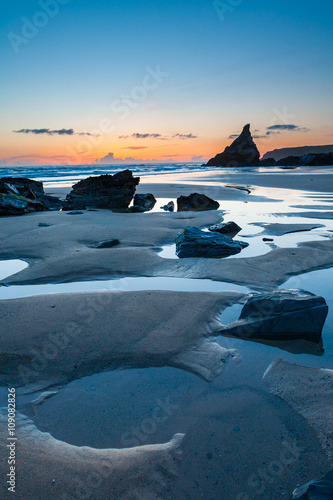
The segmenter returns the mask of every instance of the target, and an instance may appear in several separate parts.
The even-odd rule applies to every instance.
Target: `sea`
[[[26,166],[0,167],[0,177],[23,177],[32,179],[43,182],[45,187],[59,187],[70,186],[79,181],[90,176],[96,176],[106,174],[113,174],[126,169],[130,169],[134,175],[139,176],[178,173],[184,173],[205,170],[208,168],[200,163],[157,163],[155,164],[138,164],[104,165],[63,165],[41,166]]]

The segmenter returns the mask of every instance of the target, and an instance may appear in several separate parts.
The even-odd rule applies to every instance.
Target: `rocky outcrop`
[[[21,215],[33,212],[45,210],[43,204],[37,201],[33,200],[14,194],[6,194],[0,193],[0,216]]]
[[[35,199],[41,199],[45,194],[43,187],[43,183],[31,179],[23,178],[5,177],[0,179],[0,192],[2,193],[19,195],[29,199],[37,200]]]
[[[209,227],[209,231],[213,232],[217,232],[221,234],[227,235],[232,238],[239,233],[242,229],[242,228],[238,226],[235,222],[231,221],[224,223],[222,223]]]
[[[237,137],[233,143],[224,150],[224,152],[217,155],[213,158],[209,160],[206,166],[229,167],[255,166],[260,165],[260,154],[255,143],[254,142],[250,130],[250,124],[245,125],[241,134]]]
[[[275,163],[279,166],[327,166],[333,164],[333,152],[325,154],[324,153],[318,154],[310,154],[299,157],[295,156],[290,156],[282,159]]]
[[[299,157],[311,154],[319,154],[323,153],[325,154],[333,152],[333,144],[329,145],[293,147],[276,149],[268,152],[263,155],[262,160],[269,160],[274,159],[272,160],[278,161],[287,157]]]
[[[328,166],[333,164],[333,152],[332,152],[325,154],[326,153],[316,154],[309,154],[302,156],[288,156],[277,161],[273,158],[266,158],[261,161],[261,166],[279,166],[287,168],[297,167],[302,166]]]
[[[47,210],[60,210],[63,204],[60,199],[51,196],[47,196],[44,191],[42,182],[40,182],[25,178],[4,177],[0,179],[0,216],[17,215],[21,215],[33,212]]]
[[[234,241],[230,237],[217,233],[202,231],[193,227],[187,227],[183,232],[179,234],[176,240],[176,253],[179,258],[198,257],[224,257],[237,254],[244,248],[248,246],[248,244],[240,241]]]
[[[264,294],[257,294],[248,299],[244,306],[238,321],[227,326],[222,330],[221,334],[224,335],[246,339],[288,340],[295,339],[303,339],[318,342],[320,341],[322,331],[328,312],[328,307],[324,298],[302,290],[278,290],[273,292]]]
[[[210,198],[203,194],[195,193],[190,194],[192,195],[186,196],[182,196],[177,199],[177,208],[178,212],[185,211],[192,211],[199,212],[197,211],[217,210],[219,207],[219,203]]]
[[[135,190],[140,181],[140,177],[133,177],[131,170],[125,170],[114,175],[103,175],[95,177],[90,177],[81,181],[74,185],[72,190],[67,196],[68,208],[75,209],[79,206],[87,206],[95,208],[102,208],[117,211],[125,211],[131,202],[135,193]]]

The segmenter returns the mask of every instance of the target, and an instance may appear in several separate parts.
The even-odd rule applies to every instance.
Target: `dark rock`
[[[329,145],[313,146],[292,147],[286,148],[277,149],[268,152],[263,155],[262,160],[264,160],[269,158],[273,158],[277,161],[284,158],[292,156],[304,156],[309,154],[330,153],[333,151],[333,144]]]
[[[325,299],[308,292],[301,290],[278,290],[264,294],[257,294],[248,299],[242,310],[239,320],[225,327],[221,333],[224,335],[238,337],[245,339],[271,339],[280,340],[303,339],[316,342],[320,341],[322,329],[326,320],[328,309]]]
[[[328,166],[333,164],[333,152],[328,153],[309,154],[302,156],[289,156],[285,158],[280,159],[277,163],[278,166],[285,166],[289,167],[298,166]]]
[[[226,223],[222,223],[209,227],[209,231],[213,232],[217,232],[221,234],[227,235],[231,237],[233,237],[237,234],[243,229],[234,222],[232,221]]]
[[[165,205],[160,208],[166,211],[173,212],[174,212],[175,206],[173,201],[171,201],[166,205]]]
[[[303,486],[297,488],[293,493],[291,500],[333,500],[333,470],[326,475],[324,479],[318,480],[314,480],[310,482]]]
[[[66,201],[63,205],[62,210],[63,211],[77,211],[86,210],[86,206],[82,204],[76,203],[71,204]]]
[[[71,211],[66,214],[68,215],[81,215],[85,213],[81,211],[80,211]]]
[[[193,227],[187,227],[183,232],[179,234],[176,240],[176,253],[179,258],[196,257],[222,257],[237,254],[244,248],[248,246],[248,244],[243,242],[233,240],[229,237],[215,232],[205,232]]]
[[[64,203],[58,198],[46,195],[43,188],[43,184],[44,183],[25,178],[4,177],[0,179],[0,193],[2,196],[2,209],[0,215],[20,215],[31,212],[45,210],[60,210]],[[5,204],[9,208],[9,213],[6,212]]]
[[[31,199],[40,199],[44,197],[45,193],[43,187],[43,183],[31,179],[23,178],[8,177],[4,177],[0,179],[0,193],[7,193],[18,194],[14,191],[17,191],[19,195]]]
[[[207,166],[230,167],[255,166],[260,165],[260,154],[252,138],[250,130],[250,124],[247,124],[243,129],[242,133],[236,138],[234,142],[224,150],[224,152],[217,155],[208,161]]]
[[[44,205],[44,209],[46,210],[50,210],[54,211],[56,210],[60,210],[63,208],[64,202],[62,202],[59,198],[47,195],[45,195],[42,199]]]
[[[177,199],[177,208],[178,212],[183,211],[198,211],[217,210],[219,207],[219,203],[215,201],[203,194],[194,193],[188,196],[182,196]]]
[[[114,175],[103,175],[95,177],[90,177],[75,184],[72,190],[67,196],[68,204],[77,209],[77,205],[108,209],[116,211],[125,211],[131,202],[135,193],[135,190],[140,181],[140,177],[133,177],[131,170],[125,170]]]
[[[273,158],[269,158],[261,160],[261,166],[276,166],[276,160]]]
[[[30,200],[27,198],[13,194],[8,194],[0,193],[0,216],[22,215],[33,212],[45,210],[43,204],[39,202],[34,200]]]
[[[104,249],[111,248],[120,244],[120,241],[117,239],[110,239],[112,240],[107,240],[100,243],[95,246],[95,248],[100,249]]]
[[[39,227],[50,227],[51,225],[47,223],[39,223]]]
[[[263,241],[266,242],[272,242],[275,240],[271,238],[263,238]]]
[[[134,205],[130,207],[125,211],[128,213],[143,213],[147,211],[142,207],[138,206],[134,206]]]
[[[301,157],[295,157],[289,156],[278,161],[275,163],[279,166],[300,166],[301,164]]]
[[[149,194],[136,194],[134,197],[134,206],[142,208],[145,211],[149,211],[153,209],[156,203],[156,199],[155,198],[152,194],[148,193]]]

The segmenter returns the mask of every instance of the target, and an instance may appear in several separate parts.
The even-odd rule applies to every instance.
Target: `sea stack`
[[[244,125],[244,127],[242,132],[230,146],[226,147],[223,153],[218,154],[213,158],[209,160],[206,166],[229,167],[256,166],[260,165],[260,154],[250,132],[250,124]]]

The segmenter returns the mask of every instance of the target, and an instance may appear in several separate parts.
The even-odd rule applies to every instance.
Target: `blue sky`
[[[245,123],[250,122],[257,137],[261,153],[276,147],[333,143],[332,107],[332,32],[333,7],[331,2],[236,0],[221,1],[217,10],[212,1],[102,1],[52,0],[49,6],[59,11],[52,16],[43,13],[42,2],[27,0],[4,4],[0,18],[0,40],[3,71],[0,86],[2,115],[0,163],[11,164],[67,162],[69,158],[80,163],[99,161],[112,152],[119,158],[160,160],[174,154],[174,160],[187,161],[199,157],[205,159],[220,151],[229,141],[229,135],[239,132]],[[125,118],[111,106],[142,85],[148,68],[155,69],[159,66],[165,77],[139,101],[133,101]],[[17,133],[12,130],[45,129],[74,129],[74,135]],[[266,137],[267,128],[276,124],[296,124],[296,129],[277,132]],[[114,125],[101,132],[100,123],[107,119]],[[158,134],[162,137],[134,138],[133,134]],[[32,23],[30,38],[26,38],[26,18]],[[93,141],[92,135],[77,136],[81,133],[95,134],[99,138]]]

